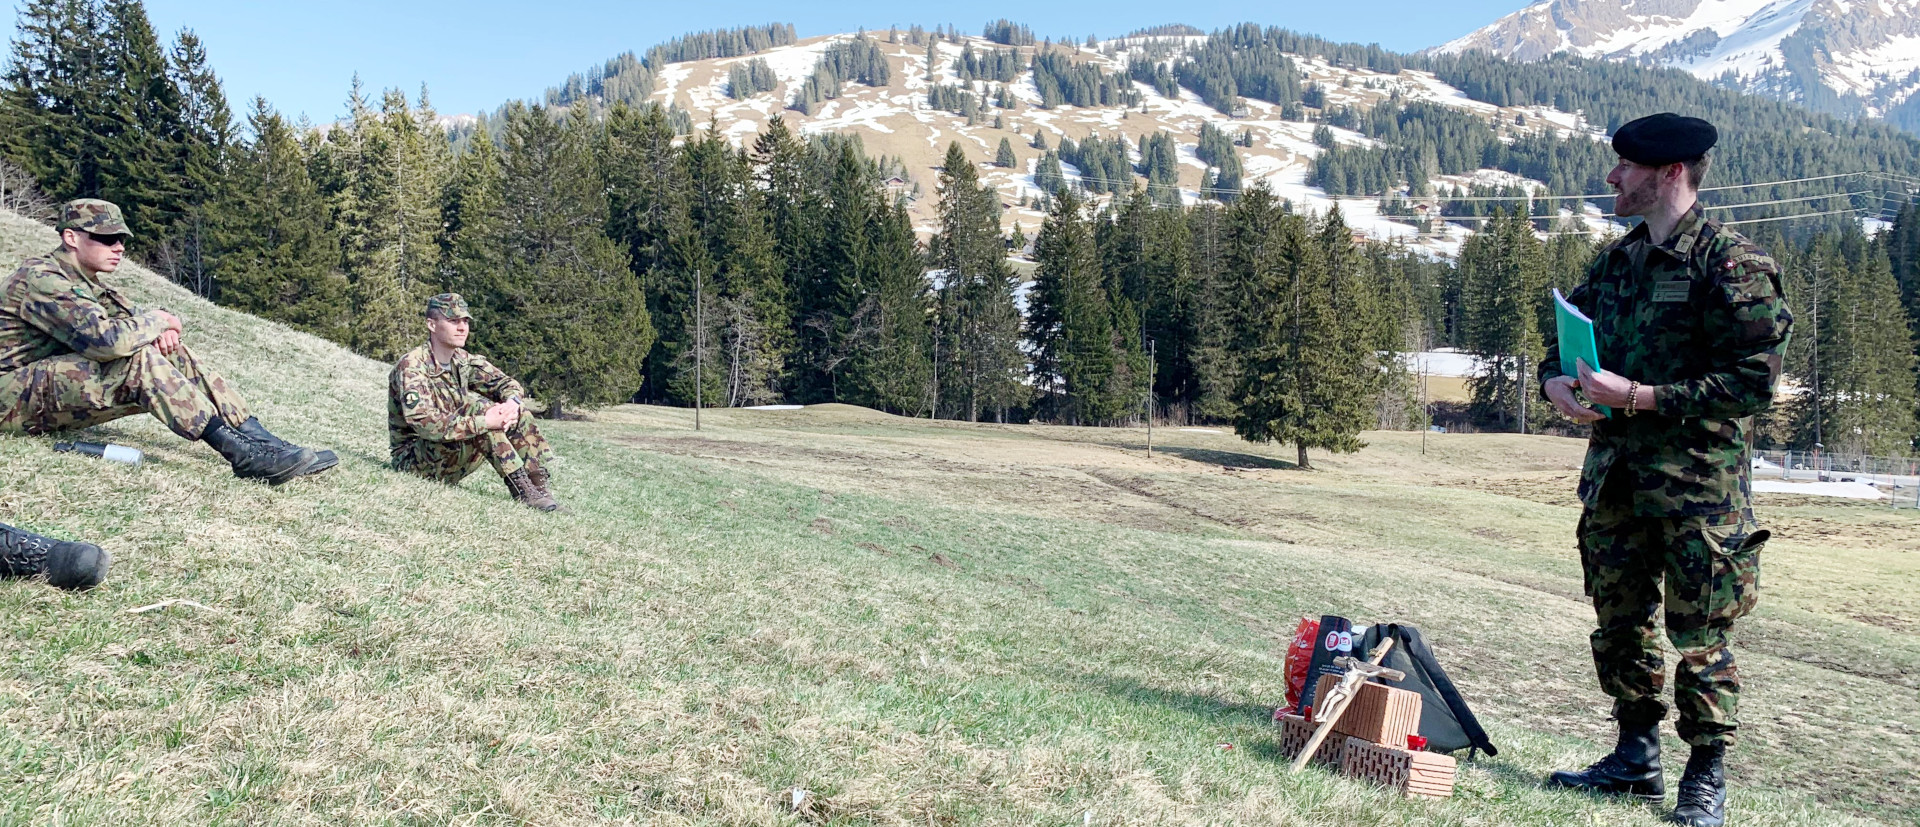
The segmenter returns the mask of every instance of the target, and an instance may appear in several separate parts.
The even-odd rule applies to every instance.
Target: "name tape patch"
[[[1653,291],[1653,302],[1683,302],[1688,299],[1691,287],[1691,281],[1681,280],[1679,281],[1656,282]]]

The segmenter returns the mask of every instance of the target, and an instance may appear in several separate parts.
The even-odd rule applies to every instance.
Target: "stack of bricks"
[[[1456,762],[1451,756],[1410,749],[1408,738],[1418,734],[1422,700],[1417,693],[1372,682],[1360,684],[1332,731],[1315,752],[1314,761],[1336,767],[1346,776],[1388,787],[1408,797],[1444,798],[1452,796]],[[1297,715],[1283,714],[1275,718],[1281,729],[1280,749],[1291,758],[1299,754],[1319,724]],[[1314,698],[1324,698],[1339,678],[1324,674],[1316,687]]]

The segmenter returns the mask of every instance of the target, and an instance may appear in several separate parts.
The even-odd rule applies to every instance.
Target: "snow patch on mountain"
[[[1279,105],[1248,98],[1240,118],[1220,112],[1183,87],[1163,96],[1149,84],[1133,83],[1141,101],[1135,107],[1044,107],[1031,70],[1004,84],[1016,102],[1010,109],[990,108],[984,122],[969,124],[966,117],[927,106],[926,93],[931,84],[966,84],[952,67],[967,45],[977,54],[1006,47],[977,37],[938,43],[931,67],[925,45],[887,42],[885,33],[868,33],[890,61],[891,83],[878,89],[852,82],[809,115],[786,108],[830,44],[858,36],[848,33],[812,38],[749,56],[668,64],[658,70],[652,100],[686,109],[698,130],[713,122],[722,137],[744,147],[776,116],[785,119],[798,134],[847,133],[859,134],[868,153],[901,160],[905,179],[890,185],[907,203],[916,232],[931,233],[937,225],[937,183],[948,146],[956,141],[976,163],[981,182],[999,192],[1004,229],[1019,225],[1030,238],[1043,223],[1034,176],[1041,152],[1031,146],[1036,132],[1044,135],[1049,148],[1097,134],[1104,138],[1125,137],[1135,163],[1142,137],[1163,130],[1175,137],[1180,201],[1194,205],[1212,198],[1204,183],[1211,170],[1195,154],[1200,129],[1207,124],[1248,141],[1235,149],[1244,165],[1246,185],[1264,184],[1299,209],[1320,214],[1337,207],[1356,233],[1378,239],[1401,239],[1441,255],[1455,254],[1476,225],[1468,221],[1441,222],[1426,236],[1404,220],[1381,215],[1379,195],[1334,198],[1309,183],[1313,160],[1325,151],[1312,140],[1319,122],[1282,119]],[[1479,114],[1506,137],[1540,131],[1604,140],[1605,135],[1578,115],[1539,106],[1500,107],[1472,100],[1427,72],[1407,71],[1393,74],[1333,65],[1320,58],[1294,57],[1306,83],[1317,84],[1330,105],[1364,109],[1394,100],[1431,102]],[[1076,62],[1090,62],[1109,72],[1124,72],[1140,42],[1121,40],[1087,48],[1055,43]],[[775,89],[738,100],[728,95],[727,76],[735,64],[765,59],[778,81]],[[1475,174],[1435,180],[1432,185],[1498,184],[1543,191],[1545,184],[1485,169]],[[1378,142],[1358,132],[1329,126],[1337,146],[1374,147]],[[1003,138],[1015,149],[1015,167],[1001,169],[990,164]],[[1061,170],[1070,183],[1082,180],[1083,172],[1063,160]],[[990,95],[1002,84],[973,82],[970,89]]]
[[[1920,90],[1920,0],[1542,0],[1474,32],[1435,48],[1435,52],[1454,53],[1477,49],[1520,60],[1536,60],[1561,51],[1591,58],[1636,62],[1680,69],[1703,79],[1753,92],[1802,101],[1817,100],[1836,114],[1882,116]],[[1810,95],[1823,88],[1834,95]]]

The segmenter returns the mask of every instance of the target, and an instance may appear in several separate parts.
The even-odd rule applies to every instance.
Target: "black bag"
[[[1404,681],[1382,681],[1388,685],[1420,693],[1423,700],[1419,733],[1427,739],[1429,751],[1448,753],[1471,747],[1494,757],[1498,752],[1468,706],[1422,639],[1416,626],[1397,624],[1377,624],[1368,628],[1363,637],[1354,640],[1353,650],[1357,653],[1369,652],[1384,639],[1393,638],[1394,644],[1381,665],[1406,673]]]

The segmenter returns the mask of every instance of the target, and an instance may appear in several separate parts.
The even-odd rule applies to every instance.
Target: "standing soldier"
[[[164,309],[140,309],[101,279],[121,264],[129,231],[116,204],[94,199],[79,199],[65,204],[57,228],[63,245],[46,255],[29,258],[0,284],[0,431],[31,434],[86,427],[142,412],[150,413],[184,439],[204,441],[229,462],[236,476],[278,485],[298,476],[317,473],[338,464],[332,451],[317,452],[282,441],[264,429],[225,380],[208,368],[182,341],[182,320]]]
[[[489,462],[502,477],[515,500],[544,512],[561,508],[550,492],[546,464],[552,460],[548,444],[533,423],[532,413],[521,404],[522,386],[484,358],[464,351],[472,317],[461,295],[446,292],[429,299],[425,310],[429,341],[401,358],[390,373],[389,426],[393,467],[448,484],[458,484],[484,461]]]
[[[1679,653],[1673,689],[1678,735],[1692,747],[1669,823],[1716,827],[1725,821],[1723,753],[1735,738],[1739,677],[1729,645],[1729,628],[1757,601],[1759,552],[1769,533],[1756,527],[1750,504],[1749,442],[1753,417],[1772,403],[1792,320],[1773,259],[1737,233],[1706,217],[1695,199],[1718,133],[1707,121],[1664,112],[1624,124],[1611,140],[1620,161],[1606,179],[1616,191],[1616,215],[1642,217],[1642,224],[1600,252],[1568,299],[1594,321],[1601,371],[1580,362],[1577,377],[1563,375],[1556,357],[1541,361],[1542,392],[1563,414],[1593,427],[1578,491],[1584,507],[1577,532],[1585,579],[1599,621],[1590,641],[1601,687],[1611,698],[1620,736],[1614,752],[1581,771],[1554,772],[1550,785],[1665,801],[1658,726],[1667,713],[1655,617],[1664,605],[1666,635]],[[1577,388],[1594,404],[1614,408],[1606,417],[1573,396]],[[1557,352],[1557,338],[1549,327],[1546,349]]]

